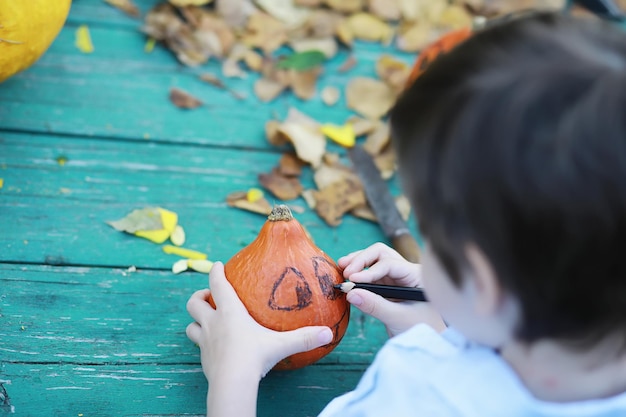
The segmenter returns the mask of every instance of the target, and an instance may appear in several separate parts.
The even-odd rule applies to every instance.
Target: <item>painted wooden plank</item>
[[[325,107],[319,96],[305,102],[288,93],[271,103],[261,103],[252,92],[252,86],[258,75],[252,74],[245,80],[233,79],[226,81],[232,89],[246,93],[249,97],[241,102],[230,94],[200,81],[197,76],[201,72],[221,73],[219,63],[214,60],[198,68],[188,68],[181,66],[170,53],[159,45],[151,55],[144,52],[145,36],[138,31],[140,22],[136,22],[134,28],[100,24],[90,28],[96,51],[92,54],[81,54],[74,45],[75,32],[80,19],[71,18],[50,49],[37,64],[0,85],[0,129],[118,138],[142,141],[147,138],[165,141],[262,148],[268,147],[263,137],[263,128],[266,121],[276,116],[283,117],[290,106],[295,106],[323,122],[342,123],[352,112],[347,109],[343,97],[335,107]],[[338,73],[337,69],[350,53],[345,49],[326,65],[318,86],[318,90],[329,84],[343,89],[350,78],[356,75],[374,76],[374,61],[384,52],[398,54],[392,47],[383,47],[377,44],[357,43],[354,52],[359,62],[353,70],[345,74]],[[168,94],[171,87],[177,87],[191,92],[204,102],[206,106],[190,111],[177,109],[169,102]],[[409,63],[412,59],[411,54],[398,55]]]
[[[207,384],[200,367],[192,365],[142,365],[128,366],[100,365],[94,366],[39,364],[5,364],[0,365],[0,381],[4,386],[17,416],[47,416],[54,417],[81,416],[149,416],[154,417],[177,416],[205,416]],[[262,381],[259,393],[258,417],[304,417],[317,415],[331,399],[353,389],[362,374],[360,369],[321,366],[280,373],[271,373]]]
[[[107,268],[31,266],[0,264],[0,358],[1,362],[20,363],[116,364],[199,364],[199,350],[185,337],[185,328],[191,320],[184,308],[192,292],[207,286],[207,275],[196,273],[175,275],[168,271],[145,271],[129,272],[123,269]],[[318,363],[342,365],[365,365],[370,363],[375,353],[387,337],[382,324],[354,309],[348,331],[339,346]]]
[[[268,171],[278,162],[279,153],[250,151],[153,143],[140,143],[46,136],[0,133],[0,178],[4,178],[4,186],[0,191],[0,261],[72,265],[136,266],[140,268],[170,268],[176,257],[163,254],[159,246],[148,241],[115,231],[104,222],[122,217],[134,209],[153,205],[175,210],[187,234],[186,247],[206,252],[212,260],[227,260],[255,237],[265,220],[263,216],[227,207],[224,201],[228,193],[258,186],[257,174]],[[377,225],[348,215],[339,227],[330,228],[308,207],[298,218],[308,229],[319,246],[335,259],[385,238]],[[312,185],[310,174],[302,178],[306,188]],[[291,202],[300,207],[307,207],[302,198]],[[61,157],[67,159],[63,166],[56,160]],[[390,181],[393,191],[398,193],[395,182]]]

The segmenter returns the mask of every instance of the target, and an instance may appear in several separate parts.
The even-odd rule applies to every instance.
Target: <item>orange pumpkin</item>
[[[289,208],[284,205],[277,205],[272,211],[255,240],[232,257],[225,265],[225,275],[252,317],[263,326],[278,331],[286,331],[310,325],[325,325],[332,329],[334,337],[331,343],[308,352],[299,353],[291,356],[278,363],[274,369],[294,369],[306,366],[318,360],[332,351],[338,344],[344,335],[348,325],[350,308],[344,294],[336,290],[333,286],[344,281],[341,272],[333,260],[311,241],[301,224],[293,217]],[[212,298],[208,301],[213,305]]]

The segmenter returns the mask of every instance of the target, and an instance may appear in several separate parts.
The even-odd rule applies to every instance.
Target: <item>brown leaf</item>
[[[273,100],[277,97],[288,87],[284,84],[267,78],[261,78],[255,81],[254,88],[255,95],[263,102],[268,102]]]
[[[226,198],[226,201],[229,206],[238,208],[256,213],[265,215],[269,215],[272,211],[272,207],[267,200],[263,197],[253,202],[249,201],[247,198],[247,191],[238,191],[229,194]]]
[[[348,179],[355,182],[359,182],[357,174],[347,166],[340,164],[333,164],[325,163],[316,168],[314,174],[314,181],[318,189],[322,189],[327,187],[337,181],[342,181]]]
[[[281,157],[279,161],[278,170],[280,174],[286,177],[299,177],[302,172],[302,168],[304,164],[297,156],[291,153],[284,153]]]
[[[249,17],[259,10],[252,4],[252,0],[224,0],[216,2],[216,11],[232,29],[240,29],[244,27]]]
[[[299,30],[294,32],[294,36],[298,36],[302,38],[323,38],[332,37],[336,35],[337,28],[341,22],[346,18],[339,13],[331,10],[323,9],[314,9],[309,17],[307,21]]]
[[[245,54],[243,59],[246,65],[253,71],[257,72],[261,71],[263,63],[263,57],[259,54],[252,50],[248,50]]]
[[[390,128],[388,123],[379,120],[376,127],[367,137],[363,144],[363,148],[371,155],[375,156],[381,154],[384,149],[389,145],[390,141]]]
[[[364,0],[324,0],[324,3],[330,8],[343,13],[353,13],[358,12],[363,10],[364,6]]]
[[[403,90],[406,86],[408,78],[411,72],[411,68],[405,63],[389,55],[383,55],[376,61],[376,71],[379,78],[389,85],[393,89],[399,92]]]
[[[301,183],[297,177],[288,177],[281,174],[278,168],[274,168],[270,173],[265,173],[259,174],[258,178],[261,185],[272,193],[276,198],[283,200],[291,200],[297,198],[303,190]]]
[[[203,102],[186,92],[177,88],[171,88],[169,97],[171,102],[176,106],[183,109],[193,109],[202,106]]]
[[[137,6],[133,2],[132,0],[105,0],[105,2],[121,10],[130,16],[135,17],[140,17],[140,12]]]
[[[245,95],[237,92],[231,89],[222,82],[216,75],[209,73],[203,73],[199,75],[200,80],[201,80],[218,88],[227,91],[234,97],[239,100],[245,99]]]
[[[387,21],[391,20],[394,21],[400,20],[402,16],[402,12],[400,8],[399,2],[396,0],[368,0],[368,9],[371,13],[375,15],[381,19]]]
[[[403,25],[400,29],[396,41],[396,47],[402,51],[409,52],[416,52],[420,51],[437,39],[437,33],[431,24],[425,21],[419,21],[411,25]]]
[[[301,99],[308,100],[315,96],[317,79],[322,71],[321,67],[317,67],[304,71],[299,71],[292,69],[287,71],[290,86],[295,95]]]
[[[280,146],[285,144],[289,142],[288,138],[283,134],[279,131],[281,123],[276,120],[268,120],[265,125],[266,138],[270,144],[276,146]]]
[[[374,157],[374,162],[381,174],[381,177],[386,180],[390,179],[394,175],[396,168],[396,157],[392,147],[388,146],[383,152]]]
[[[345,213],[358,206],[364,204],[366,200],[364,192],[360,183],[349,179],[345,179],[337,181],[330,185],[318,191],[313,191],[313,195],[315,199],[315,209],[319,216],[326,221],[326,223],[332,226],[336,226],[341,223],[342,217]]]
[[[363,219],[378,223],[378,220],[375,214],[369,205],[370,204],[365,204],[356,207],[350,211],[350,214]],[[408,221],[410,216],[411,209],[410,204],[408,200],[405,195],[400,195],[393,200],[395,200],[395,204],[400,214],[404,221]]]
[[[357,137],[373,132],[379,126],[380,122],[373,120],[361,118],[357,116],[351,116],[347,121],[347,123],[351,123],[353,127],[354,132]]]
[[[346,90],[346,98],[348,108],[352,109],[364,116],[371,119],[378,119],[386,114],[395,102],[396,94],[388,85],[381,81],[372,78],[360,77],[355,77],[348,84]]]
[[[260,48],[266,54],[270,54],[287,42],[287,27],[279,20],[266,13],[258,12],[252,15],[248,20],[246,27],[246,31],[241,38],[243,43],[250,47]]]
[[[370,41],[381,41],[386,44],[393,36],[393,29],[385,22],[373,15],[365,12],[361,12],[352,15],[347,19],[347,23],[351,31],[355,38]]]

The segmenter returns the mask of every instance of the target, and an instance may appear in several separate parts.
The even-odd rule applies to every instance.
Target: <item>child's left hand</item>
[[[313,349],[331,342],[333,335],[330,328],[322,326],[312,326],[284,332],[273,331],[258,324],[249,314],[225,276],[222,263],[215,262],[210,274],[210,290],[206,289],[195,292],[187,302],[187,310],[195,321],[187,327],[187,336],[200,346],[202,367],[209,382],[209,400],[213,386],[219,387],[219,394],[208,403],[212,410],[216,402],[222,402],[224,396],[237,395],[237,389],[241,390],[241,385],[258,384],[260,380],[277,362],[290,355]],[[208,301],[209,294],[212,294],[217,309],[212,308]],[[222,415],[215,410],[215,415]]]

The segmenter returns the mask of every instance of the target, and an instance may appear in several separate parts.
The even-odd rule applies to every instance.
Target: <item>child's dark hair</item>
[[[437,60],[405,92],[391,112],[391,125],[404,187],[416,210],[420,229],[455,283],[460,284],[460,271],[468,265],[463,252],[467,243],[476,243],[492,263],[503,287],[519,299],[523,316],[516,332],[520,339],[530,342],[545,338],[558,338],[580,343],[597,341],[605,336],[618,334],[626,340],[626,34],[604,23],[543,13],[520,18],[483,30]]]

